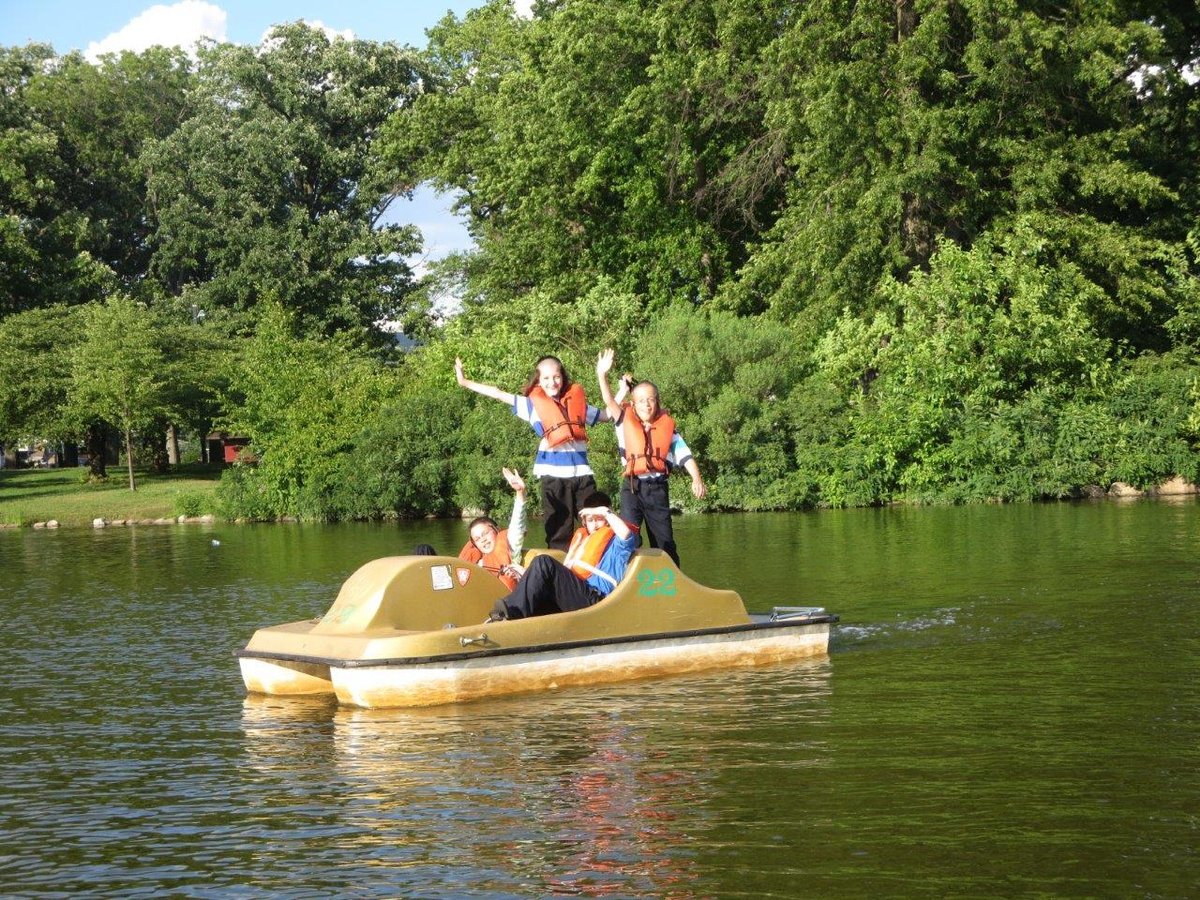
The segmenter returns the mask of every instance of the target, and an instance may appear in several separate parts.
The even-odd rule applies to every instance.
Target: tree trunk
[[[155,421],[144,433],[140,443],[146,455],[141,457],[144,461],[148,461],[151,471],[157,474],[166,474],[169,470],[168,430],[169,424],[164,418]]]
[[[85,443],[89,457],[89,477],[106,478],[107,434],[107,427],[102,423],[92,423],[87,429]]]
[[[136,491],[136,486],[134,478],[133,461],[132,432],[127,428],[124,433],[125,435],[125,447],[129,484],[130,491]]]
[[[931,211],[927,202],[913,192],[905,192],[901,198],[903,208],[900,225],[900,240],[903,251],[910,261],[910,269],[904,273],[903,280],[907,281],[913,267],[928,272],[930,259],[934,250],[935,238],[931,224]],[[902,43],[912,36],[917,26],[917,13],[914,0],[895,0],[896,44]],[[899,89],[902,102],[902,122],[906,117],[907,110],[924,105],[916,85],[905,79],[901,79]],[[909,153],[917,153],[916,148]]]
[[[903,249],[912,265],[925,272],[929,272],[929,266],[934,247],[934,238],[930,221],[930,213],[926,204],[918,197],[911,194],[905,194],[902,199],[904,205],[901,224],[901,240]]]
[[[167,429],[166,438],[167,460],[169,466],[179,466],[179,447],[178,432],[175,424],[170,424]]]
[[[916,12],[913,0],[895,0],[896,22],[896,34],[897,40],[905,40],[913,34],[916,24]]]

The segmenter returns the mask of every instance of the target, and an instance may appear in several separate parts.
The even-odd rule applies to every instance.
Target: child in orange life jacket
[[[536,555],[510,595],[496,602],[487,622],[528,617],[581,609],[595,604],[609,594],[623,578],[636,544],[637,529],[632,527],[611,511],[609,497],[597,491],[584,499],[585,506],[578,512],[583,525],[574,533],[564,563],[547,554]]]
[[[486,516],[476,517],[469,525],[469,539],[457,555],[462,559],[477,564],[496,577],[510,590],[514,589],[524,570],[520,563],[525,527],[525,506],[526,484],[518,472],[504,467],[501,472],[514,492],[514,500],[508,528],[501,530],[495,520]]]
[[[566,551],[570,540],[573,520],[582,505],[582,500],[596,490],[593,471],[588,463],[586,427],[608,420],[605,411],[587,404],[582,386],[571,381],[560,360],[552,355],[539,359],[530,380],[519,396],[493,386],[471,381],[465,377],[461,358],[454,361],[457,384],[467,389],[510,405],[514,414],[529,423],[540,439],[532,473],[541,480],[547,547]]]
[[[624,467],[620,499],[621,516],[635,527],[645,523],[651,547],[662,548],[678,566],[679,558],[673,534],[667,479],[672,468],[682,467],[690,474],[692,494],[698,499],[706,496],[707,489],[696,463],[685,441],[675,430],[674,420],[660,405],[657,386],[647,381],[639,382],[630,393],[631,402],[623,405],[613,396],[608,383],[608,375],[613,363],[613,350],[607,349],[600,354],[595,368],[609,416],[615,423],[618,446]]]

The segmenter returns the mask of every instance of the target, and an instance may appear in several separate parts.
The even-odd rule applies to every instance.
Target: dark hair
[[[611,509],[612,503],[610,497],[606,494],[597,490],[586,496],[584,500],[579,504],[579,509],[585,509],[601,507],[606,507]]]
[[[560,393],[565,393],[572,383],[569,375],[561,360],[557,356],[547,355],[539,358],[532,371],[531,375],[524,388],[523,392],[525,396],[529,395],[533,389],[539,385],[539,368],[542,363],[548,361],[552,361],[558,365],[562,378],[562,384]]]
[[[647,380],[642,380],[631,386],[630,393],[635,389],[644,385],[652,388],[656,404],[661,403],[661,395],[658,387],[654,382]]]
[[[468,528],[469,535],[477,524],[487,524],[498,531],[500,530],[498,523],[489,516],[480,516],[475,518],[469,523]]]

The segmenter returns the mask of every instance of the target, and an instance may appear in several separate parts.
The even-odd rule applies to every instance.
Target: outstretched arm
[[[707,489],[694,458],[690,458],[682,465],[691,477],[691,489],[693,494],[697,499],[701,499],[705,497],[707,493]]]
[[[461,358],[455,358],[455,373],[457,382],[460,386],[477,393],[511,405],[515,402],[515,396],[496,387],[473,381],[465,377]]]
[[[608,380],[608,374],[613,365],[614,351],[609,348],[602,351],[598,356],[596,367],[596,372],[601,392],[609,418],[615,422],[621,417],[621,407],[613,395]]]

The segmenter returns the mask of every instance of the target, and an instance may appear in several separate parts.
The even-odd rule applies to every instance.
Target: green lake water
[[[811,662],[543,694],[419,711],[341,709],[331,702],[246,697],[234,656],[256,627],[320,615],[357,565],[425,541],[452,552],[466,539],[464,522],[315,526],[166,526],[100,530],[0,531],[2,753],[0,757],[0,895],[13,896],[329,897],[1041,897],[1200,897],[1200,503],[1186,502],[1089,503],[684,517],[676,522],[684,569],[702,584],[739,589],[753,612],[779,605],[823,605],[840,616],[827,656]]]

